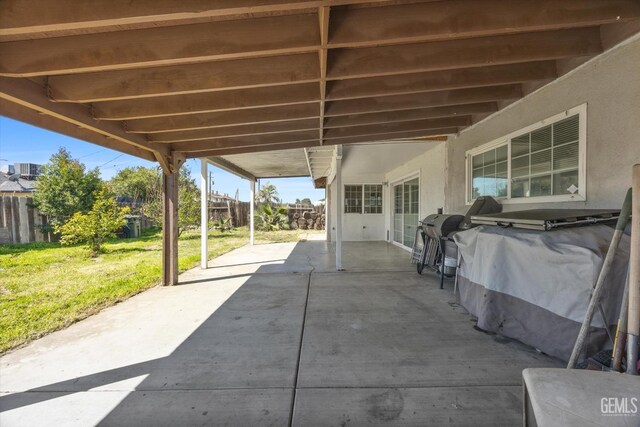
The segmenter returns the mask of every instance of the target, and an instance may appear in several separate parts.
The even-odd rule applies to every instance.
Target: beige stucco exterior
[[[632,164],[640,162],[640,37],[635,38],[586,63],[569,73],[450,139],[447,143],[447,165],[445,187],[445,211],[456,211],[465,205],[465,185],[466,181],[465,156],[467,151],[579,105],[587,103],[586,166],[586,176],[587,186],[586,201],[551,203],[525,203],[505,205],[504,210],[516,210],[551,207],[574,208],[616,208],[620,206],[626,190],[630,185]]]

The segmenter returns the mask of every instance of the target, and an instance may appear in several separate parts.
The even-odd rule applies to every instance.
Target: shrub
[[[81,212],[76,212],[64,225],[56,227],[56,231],[61,235],[61,244],[68,245],[82,243],[87,245],[90,251],[90,255],[93,257],[97,256],[102,250],[102,244],[105,240],[115,237],[115,232],[126,224],[126,216],[129,212],[129,208],[122,208],[118,206],[113,198],[108,196],[103,188],[95,193],[95,201],[92,208],[86,214]]]
[[[256,224],[259,229],[263,231],[275,231],[283,228],[287,221],[287,207],[280,207],[276,208],[268,205],[262,205],[260,211],[256,216]]]

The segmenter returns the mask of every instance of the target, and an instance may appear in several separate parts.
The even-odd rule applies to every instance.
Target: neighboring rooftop
[[[36,181],[24,179],[15,174],[13,175],[9,175],[0,171],[0,193],[31,193],[35,191]]]

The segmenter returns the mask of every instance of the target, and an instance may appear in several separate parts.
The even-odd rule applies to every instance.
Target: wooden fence
[[[0,244],[42,242],[51,241],[52,235],[42,233],[40,226],[46,224],[46,217],[33,207],[33,198],[25,196],[3,195],[0,198]]]
[[[232,227],[239,227],[249,225],[250,202],[243,202],[231,199],[226,200],[216,201],[209,201],[209,217],[211,221],[222,221],[231,218],[229,225]]]

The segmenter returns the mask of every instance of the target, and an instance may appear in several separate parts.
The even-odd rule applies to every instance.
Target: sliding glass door
[[[393,226],[393,241],[407,247],[412,247],[419,219],[419,177],[393,185],[393,216],[392,220]]]

